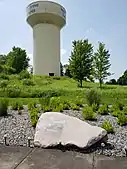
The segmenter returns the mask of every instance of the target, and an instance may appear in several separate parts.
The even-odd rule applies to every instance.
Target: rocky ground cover
[[[7,137],[7,142],[9,145],[13,145],[28,146],[28,138],[29,138],[33,139],[34,137],[35,130],[32,126],[31,121],[29,114],[28,109],[24,108],[19,114],[18,111],[10,110],[8,110],[8,116],[6,117],[0,117],[0,141],[1,145],[5,140],[4,136],[6,135]],[[108,145],[111,145],[109,146],[105,145],[105,146],[102,151],[102,147],[96,147],[95,152],[95,153],[100,154],[104,153],[102,154],[109,156],[125,156],[125,148],[127,144],[127,127],[126,125],[122,126],[119,125],[117,121],[117,117],[112,116],[110,113],[107,115],[103,115],[97,114],[96,119],[98,119],[94,121],[88,120],[86,120],[89,124],[101,127],[103,123],[103,122],[108,121],[112,124],[114,131],[114,133],[109,133],[108,136]],[[63,113],[70,116],[76,117],[82,120],[84,120],[84,119],[81,112],[82,110],[80,109],[79,111],[75,110],[64,110]],[[33,146],[33,141],[31,141],[31,146]]]

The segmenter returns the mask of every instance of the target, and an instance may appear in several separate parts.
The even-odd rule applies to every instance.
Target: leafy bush
[[[7,109],[8,111],[8,102],[9,104],[8,100],[4,99],[1,99],[0,102],[0,116],[7,116],[8,112]]]
[[[95,113],[98,109],[98,105],[96,104],[92,104],[92,109]]]
[[[15,98],[20,96],[21,90],[20,88],[16,86],[12,87],[8,86],[7,89],[7,96],[11,98]]]
[[[4,80],[0,81],[0,87],[2,88],[6,88],[9,82],[7,81],[9,80]]]
[[[104,121],[106,122],[103,122],[101,127],[105,129],[107,132],[108,133],[113,133],[114,131],[112,124],[108,121]]]
[[[9,80],[9,76],[5,74],[0,74],[0,79]]]
[[[76,105],[82,107],[83,105],[83,101],[80,97],[79,99],[79,96],[77,96],[75,102]]]
[[[108,115],[108,107],[105,103],[104,105],[100,106],[98,110],[98,113],[102,115]]]
[[[33,81],[29,79],[23,79],[23,85],[32,86],[34,86],[35,85]]]
[[[123,109],[124,114],[127,115],[127,107],[126,105]]]
[[[52,108],[52,111],[55,112],[63,112],[63,104],[61,103],[54,108]]]
[[[45,112],[50,110],[50,103],[49,105],[50,101],[50,98],[48,97],[46,98],[40,98],[39,101],[41,105],[42,110]]]
[[[94,104],[100,105],[101,101],[101,96],[99,92],[97,90],[91,89],[91,91],[90,89],[86,95],[87,104],[88,103],[91,107],[93,103]]]
[[[93,110],[92,107],[88,106],[85,106],[82,111],[83,118],[86,120],[96,120],[96,114]]]
[[[70,108],[70,107],[69,103],[64,102],[63,105],[63,110],[69,110]]]
[[[35,128],[38,120],[38,108],[34,108],[30,110],[30,117],[32,126]]]
[[[72,110],[78,110],[76,111],[80,110],[80,107],[73,103],[72,104],[71,102],[70,107]]]
[[[123,114],[123,112],[119,110],[116,110],[111,113],[113,115],[111,116],[117,117],[121,114]]]
[[[120,103],[122,102],[117,101],[116,104],[116,108],[117,106],[119,110],[123,110],[124,104]]]
[[[19,78],[20,80],[25,79],[27,79],[31,77],[30,73],[26,70],[24,71],[23,71],[19,74]]]
[[[118,115],[118,121],[117,121],[119,125],[122,125],[120,126],[125,125],[127,124],[127,118],[125,114],[123,113],[122,113]]]

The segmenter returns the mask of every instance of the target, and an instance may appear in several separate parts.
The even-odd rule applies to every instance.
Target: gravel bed
[[[31,137],[29,138],[34,139],[34,135],[35,131],[31,125],[29,114],[27,110],[22,110],[22,114],[20,116],[17,111],[9,110],[9,116],[4,118],[5,117],[0,117],[0,144],[4,143],[4,135],[7,134],[7,143],[9,143],[9,145],[14,145],[27,146],[28,144],[28,137]],[[119,126],[116,121],[118,119],[110,115],[102,116],[98,115],[97,117],[97,121],[86,121],[90,124],[96,126],[101,126],[101,125],[105,120],[109,120],[112,124],[115,130],[115,133],[113,134],[108,134],[108,141],[109,145],[112,145],[109,147],[105,147],[103,150],[103,154],[109,156],[125,156],[125,152],[124,149],[126,145],[127,147],[127,126],[122,126],[124,127]],[[63,112],[64,114],[79,118],[79,119],[83,120],[83,118],[80,112],[79,111],[75,111],[67,110]],[[98,147],[95,151],[95,153],[100,154],[102,153],[102,148]],[[32,140],[31,145],[33,145],[33,141]]]
[[[7,117],[0,117],[0,143],[3,144],[4,142],[4,136],[7,135],[7,144],[11,145],[15,145],[26,146],[28,145],[28,138],[29,136],[32,140],[34,138],[34,134],[35,132],[31,124],[28,112],[23,110],[22,111],[22,115],[18,114],[18,111],[9,110],[9,116]],[[31,141],[31,146],[33,145],[33,141]]]
[[[107,142],[110,146],[103,148],[103,154],[107,156],[118,156],[122,157],[126,156],[125,147],[127,147],[127,126],[122,126],[122,127],[117,124],[117,118],[110,115],[106,115],[102,116],[103,115],[97,115],[97,121],[87,121],[89,120],[85,121],[94,126],[98,126],[101,127],[101,124],[105,121],[107,120],[111,122],[114,128],[115,132],[114,134],[108,134],[108,142]],[[72,111],[68,110],[70,111],[66,111],[63,113],[71,116],[76,117],[77,117],[82,120],[83,120],[83,118],[80,112],[76,111]],[[96,151],[95,149],[95,153],[100,154],[102,154],[102,148],[98,147]]]

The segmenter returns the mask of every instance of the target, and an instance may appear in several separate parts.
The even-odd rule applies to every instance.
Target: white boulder
[[[69,145],[74,145],[80,148],[87,148],[99,141],[107,135],[107,134],[106,130],[96,126],[92,126],[86,122],[82,121],[77,118],[62,114],[63,113],[53,112],[47,112],[43,114],[42,114],[39,119],[37,124],[36,129],[34,140],[34,145],[37,146],[45,148],[48,147],[56,146],[60,144],[64,146]]]

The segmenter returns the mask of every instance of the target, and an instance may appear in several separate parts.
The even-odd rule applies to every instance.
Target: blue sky
[[[111,71],[115,74],[110,78],[118,78],[123,72],[123,71],[127,69],[127,9],[127,0],[68,0],[54,0],[60,3],[66,8],[67,12],[67,25],[62,29],[61,34],[61,58],[63,63],[67,63],[72,47],[72,41],[81,39],[88,38],[89,40],[96,48],[98,44],[98,41],[104,42],[106,44],[106,48],[109,49],[111,56],[110,58],[112,66],[111,67]],[[26,7],[31,0],[0,0],[0,53],[5,54],[9,52],[14,45],[20,47],[25,48],[29,56],[32,57],[32,50],[33,46],[32,35],[32,30],[26,22]]]

